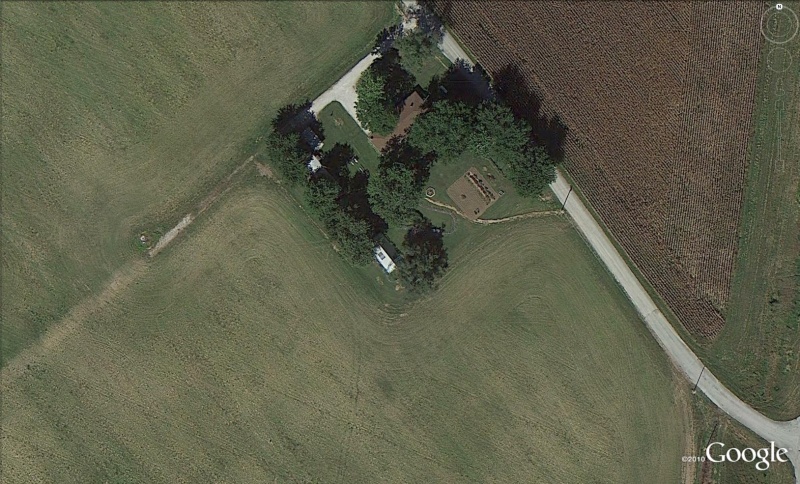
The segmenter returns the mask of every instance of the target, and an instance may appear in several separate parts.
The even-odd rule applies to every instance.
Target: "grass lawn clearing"
[[[433,199],[451,206],[456,206],[455,202],[447,195],[447,190],[453,182],[460,178],[469,168],[473,166],[479,169],[483,176],[491,174],[496,178],[488,180],[495,191],[504,193],[479,218],[501,218],[534,211],[544,211],[557,209],[561,206],[557,204],[551,191],[547,189],[540,198],[528,198],[517,195],[513,185],[506,177],[502,175],[493,163],[466,151],[456,160],[448,164],[437,163],[432,167],[430,179],[427,185],[434,188],[436,193]]]
[[[371,173],[377,173],[380,154],[372,144],[367,136],[353,119],[338,102],[332,102],[321,111],[318,118],[324,128],[324,149],[329,150],[337,143],[348,144],[353,148],[360,163],[352,167],[354,170],[361,166]]]

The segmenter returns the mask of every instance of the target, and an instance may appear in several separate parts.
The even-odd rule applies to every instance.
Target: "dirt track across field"
[[[489,219],[473,218],[469,217],[463,213],[457,208],[448,204],[427,198],[425,200],[429,203],[436,206],[444,208],[452,212],[473,223],[488,225],[514,221],[531,218],[536,218],[563,214],[565,212],[561,210],[535,211],[496,219]]]
[[[160,238],[156,244],[148,253],[149,257],[154,257],[165,248],[169,244],[193,222],[197,216],[201,214],[215,202],[219,197],[230,189],[232,178],[254,159],[254,156],[250,156],[245,162],[240,165],[212,190],[200,203],[195,211],[184,216],[176,225]]]

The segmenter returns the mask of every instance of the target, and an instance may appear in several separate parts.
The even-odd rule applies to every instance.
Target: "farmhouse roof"
[[[400,113],[398,123],[392,132],[386,136],[382,136],[374,135],[370,137],[373,144],[380,152],[392,137],[401,137],[405,136],[406,132],[413,123],[417,115],[424,112],[423,106],[424,100],[419,91],[419,89],[415,89],[404,101],[402,109]]]

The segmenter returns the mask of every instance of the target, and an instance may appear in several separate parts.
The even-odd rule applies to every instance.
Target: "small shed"
[[[312,174],[322,167],[321,161],[319,157],[315,154],[311,156],[311,157],[307,164],[308,168],[311,170]]]
[[[387,252],[381,245],[375,246],[374,252],[376,260],[377,260],[387,273],[392,273],[396,267],[394,262]]]

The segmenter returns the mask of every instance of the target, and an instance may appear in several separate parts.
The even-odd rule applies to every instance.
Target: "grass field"
[[[354,150],[361,166],[368,170],[373,174],[377,173],[380,154],[352,117],[346,112],[340,103],[332,102],[319,113],[319,120],[323,126],[325,138],[325,150],[331,149],[336,143],[349,144]]]
[[[798,194],[800,175],[800,119],[798,109],[800,97],[800,72],[794,64],[776,63],[780,58],[770,53],[775,47],[766,43],[762,52],[755,118],[755,135],[750,144],[750,164],[739,251],[730,305],[726,315],[727,323],[719,338],[706,351],[710,365],[741,397],[773,418],[786,419],[800,415],[800,271],[800,198]],[[795,42],[782,46],[796,59],[800,58],[800,44]],[[787,5],[800,12],[800,1]]]
[[[176,245],[142,266],[117,292],[3,386],[3,460],[5,482],[57,481],[155,482],[193,481],[446,482],[470,480],[516,482],[674,482],[679,478],[686,420],[673,395],[672,370],[613,282],[565,218],[556,217],[474,229],[471,241],[451,253],[452,267],[435,296],[409,304],[386,303],[376,285],[342,261],[286,193],[260,179],[224,196]]]
[[[174,224],[215,185],[248,155],[241,150],[279,106],[298,99],[316,97],[370,49],[376,33],[395,16],[392,3],[247,2],[237,3],[9,3],[2,5],[3,203],[3,252],[2,357],[5,362],[37,338],[81,300],[99,291],[115,270],[138,256],[134,241],[140,231],[164,231]]]

